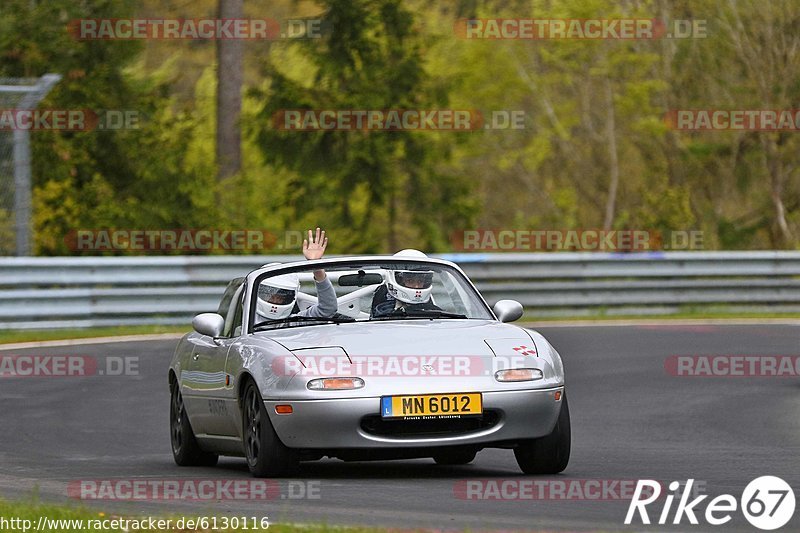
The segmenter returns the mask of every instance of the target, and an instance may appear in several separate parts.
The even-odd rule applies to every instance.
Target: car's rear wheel
[[[555,474],[563,471],[567,466],[569,461],[571,444],[571,434],[570,419],[566,393],[564,393],[560,413],[556,424],[552,432],[548,435],[540,438],[523,441],[514,450],[515,456],[519,466],[525,474]]]
[[[215,466],[218,461],[218,455],[202,451],[198,444],[185,411],[179,384],[176,380],[171,386],[170,421],[171,444],[174,460],[180,466]]]
[[[280,440],[275,432],[258,389],[254,382],[250,381],[245,388],[242,407],[243,441],[248,466],[252,474],[257,477],[267,477],[285,474],[291,471],[297,462],[296,456]]]
[[[467,449],[465,450],[458,449],[455,450],[439,453],[433,456],[434,461],[439,465],[465,465],[471,463],[476,457],[476,451]]]

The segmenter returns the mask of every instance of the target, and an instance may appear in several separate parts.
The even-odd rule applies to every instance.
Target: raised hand
[[[312,230],[308,230],[308,238],[303,240],[303,254],[307,260],[313,260],[322,258],[326,249],[328,240],[324,230],[321,231],[318,226],[316,229],[316,235],[312,234]]]

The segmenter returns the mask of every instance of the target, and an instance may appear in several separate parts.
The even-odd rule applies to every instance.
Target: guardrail
[[[506,298],[519,300],[529,312],[542,315],[643,314],[673,313],[689,307],[725,306],[732,310],[800,311],[800,252],[680,252],[616,254],[573,253],[489,254],[450,254],[437,256],[459,263],[490,303]],[[301,256],[162,256],[154,257],[6,258],[0,258],[0,329],[46,327],[85,327],[106,325],[187,324],[196,313],[215,309],[227,281],[267,262],[297,260]]]

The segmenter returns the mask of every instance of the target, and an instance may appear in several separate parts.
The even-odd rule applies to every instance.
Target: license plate
[[[456,416],[474,416],[482,414],[482,397],[480,393],[459,393],[455,394],[417,395],[381,397],[381,414],[383,418],[414,417],[430,417],[434,418]]]

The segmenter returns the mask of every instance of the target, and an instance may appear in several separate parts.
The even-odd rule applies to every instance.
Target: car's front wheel
[[[242,410],[243,443],[249,469],[255,477],[269,477],[288,473],[296,465],[297,459],[290,449],[283,445],[275,432],[270,420],[260,393],[254,382],[250,381],[247,385],[244,392]]]
[[[202,451],[198,444],[188,419],[183,402],[179,384],[176,380],[171,386],[170,421],[171,444],[174,460],[180,466],[215,466],[218,461],[218,455]]]
[[[569,461],[571,444],[571,434],[570,419],[566,393],[564,393],[560,413],[556,425],[550,434],[540,438],[523,441],[514,450],[515,456],[519,466],[525,474],[555,474],[561,472],[566,468]]]

